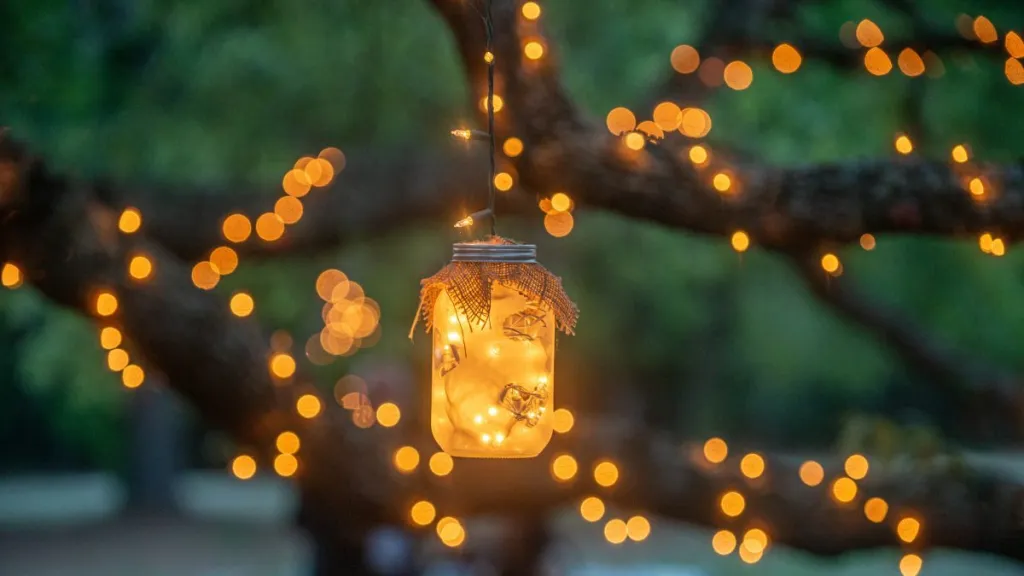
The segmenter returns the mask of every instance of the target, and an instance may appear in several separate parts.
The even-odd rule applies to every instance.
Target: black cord
[[[489,147],[489,175],[488,186],[489,194],[488,207],[491,212],[491,236],[495,236],[496,219],[495,204],[495,195],[496,157],[495,130],[494,123],[495,119],[494,92],[494,66],[495,58],[492,50],[493,38],[493,21],[491,7],[491,0],[487,0],[486,7],[485,27],[486,33],[486,50],[491,57],[487,58],[488,90],[487,104]]]

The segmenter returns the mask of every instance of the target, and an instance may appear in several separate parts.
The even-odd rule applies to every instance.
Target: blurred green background
[[[40,0],[0,6],[0,108],[5,122],[62,170],[116,181],[203,184],[237,195],[276,183],[297,157],[334,145],[351,155],[370,149],[451,147],[446,131],[471,117],[469,94],[447,29],[424,2],[265,1],[171,2],[164,0],[74,2]],[[815,450],[829,447],[858,419],[880,417],[900,424],[933,427],[954,440],[964,439],[959,408],[902,363],[884,344],[814,299],[786,262],[755,248],[739,257],[723,239],[694,236],[584,209],[576,211],[576,228],[566,239],[546,235],[541,214],[502,223],[502,233],[539,244],[540,259],[559,275],[583,312],[577,336],[561,339],[558,362],[560,403],[582,411],[635,413],[683,437],[721,435],[757,446]],[[893,137],[914,123],[916,153],[946,158],[952,145],[966,142],[977,157],[997,161],[1019,158],[1024,138],[1021,91],[1007,82],[999,59],[971,53],[944,58],[945,74],[939,78],[873,77],[861,70],[839,70],[808,58],[796,75],[778,75],[763,57],[751,59],[755,82],[742,93],[720,88],[704,105],[714,118],[711,146],[735,147],[784,165],[894,155]],[[117,468],[124,466],[127,393],[106,367],[91,322],[51,305],[27,288],[0,294],[0,470]],[[1003,259],[983,255],[973,240],[945,241],[882,236],[872,253],[855,246],[840,249],[846,278],[969,354],[1011,369],[1024,369],[1018,343],[1024,335],[1024,303],[1019,253],[1012,248]],[[378,346],[315,371],[325,388],[363,362],[390,362],[423,371],[428,353],[405,338],[416,303],[419,279],[434,272],[447,258],[452,237],[449,222],[423,222],[322,255],[257,262],[249,258],[218,290],[244,286],[252,291],[263,326],[291,332],[298,352],[319,321],[320,305],[312,286],[319,271],[340,267],[382,305],[382,337]],[[672,72],[667,55],[679,43],[697,43],[709,2],[545,2],[544,19],[571,94],[598,120],[613,106],[639,104]],[[911,32],[909,22],[880,3],[846,0],[802,7],[790,24],[765,31],[766,36],[797,43],[800,38],[834,39],[843,22],[872,17],[896,43]],[[973,2],[970,13],[985,13],[1002,29],[1024,22],[1024,4]],[[950,32],[961,2],[925,2],[928,19]],[[913,82],[925,84],[919,118],[906,118],[908,90]],[[197,433],[192,465],[223,465],[201,449]],[[332,193],[345,194],[344,173]]]

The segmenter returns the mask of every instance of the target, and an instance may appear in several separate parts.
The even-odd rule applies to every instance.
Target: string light
[[[871,48],[879,46],[884,40],[884,35],[879,27],[872,21],[867,18],[858,23],[855,32],[857,41],[863,46],[867,48]]]
[[[152,273],[153,268],[152,263],[148,257],[144,255],[136,255],[131,258],[128,269],[131,277],[137,280],[144,280],[149,278]]]
[[[877,47],[873,47],[866,52],[864,58],[864,64],[866,69],[872,74],[876,76],[883,76],[889,73],[892,69],[892,63],[889,57],[884,51]]]
[[[920,522],[916,519],[912,517],[905,517],[900,520],[897,525],[897,534],[902,541],[906,543],[913,543],[919,534],[921,526]]]
[[[554,431],[561,434],[568,433],[572,428],[574,424],[574,418],[572,413],[568,409],[560,408],[555,410],[553,414],[552,426]]]
[[[12,289],[18,288],[23,283],[23,276],[19,267],[11,262],[5,262],[0,273],[0,282],[5,288]]]
[[[144,371],[139,365],[130,364],[125,366],[121,374],[123,387],[124,386],[129,389],[134,389],[140,387],[144,381],[145,377]]]
[[[296,372],[296,363],[293,357],[286,353],[279,353],[272,356],[270,363],[270,368],[272,373],[275,377],[283,379],[291,377]]]
[[[428,462],[428,467],[430,468],[431,472],[440,477],[446,476],[451,473],[454,467],[454,461],[452,457],[444,452],[437,452],[431,456]]]
[[[316,417],[320,412],[322,407],[319,398],[311,394],[304,394],[297,399],[296,404],[296,409],[299,415],[305,418],[310,419]]]
[[[957,144],[959,145],[954,146],[951,152],[952,159],[958,163],[966,163],[969,159],[969,154],[965,146],[961,144]]]
[[[103,327],[100,332],[100,343],[102,348],[106,350],[111,350],[118,347],[122,341],[122,334],[117,328],[111,327]]]
[[[973,31],[978,40],[983,43],[988,44],[996,42],[998,39],[998,34],[995,27],[987,17],[983,16],[978,16],[973,23]]]
[[[845,504],[853,501],[857,493],[857,485],[855,481],[847,477],[840,477],[833,482],[832,487],[832,494],[837,502]]]
[[[689,74],[695,72],[698,68],[700,64],[700,57],[698,51],[690,45],[679,45],[671,51],[670,60],[671,64],[674,70],[681,74]]]
[[[743,541],[741,546],[746,549],[755,554],[761,554],[766,550],[770,542],[767,533],[763,530],[759,528],[754,528],[749,530],[744,534]]]
[[[734,90],[740,91],[744,90],[750,86],[753,80],[753,72],[749,65],[742,61],[734,61],[725,66],[723,75],[726,85]]]
[[[118,308],[118,301],[112,292],[102,291],[96,295],[94,307],[96,314],[102,317],[108,317],[114,314]]]
[[[913,150],[913,145],[909,137],[904,134],[899,134],[895,140],[894,144],[897,151],[901,154],[905,155],[910,154]]]
[[[611,487],[618,481],[619,475],[618,467],[613,463],[609,461],[602,461],[595,466],[593,472],[593,476],[596,483],[603,487]]]
[[[643,135],[638,132],[630,132],[624,137],[625,146],[631,150],[638,151],[644,148],[646,143]]]
[[[902,557],[899,563],[899,568],[902,576],[916,576],[919,574],[923,564],[923,561],[921,557],[915,554],[907,554]]]
[[[377,423],[386,428],[392,427],[398,424],[401,416],[401,412],[399,408],[396,404],[390,402],[386,402],[377,407],[376,414]]]
[[[802,482],[808,486],[813,487],[818,486],[824,480],[824,469],[817,461],[810,460],[803,463],[799,469],[798,474]]]
[[[602,500],[594,495],[586,498],[581,502],[580,509],[581,517],[585,520],[592,523],[600,520],[605,515],[605,506]]]
[[[691,147],[688,154],[690,161],[694,164],[699,166],[705,164],[708,159],[708,151],[702,146],[696,145]]]
[[[729,191],[731,184],[731,178],[727,174],[723,173],[717,173],[713,178],[712,182],[714,187],[718,192],[723,193]]]
[[[704,443],[703,450],[704,457],[709,463],[718,464],[724,462],[728,454],[728,447],[726,442],[720,438],[715,437],[709,439]]]
[[[916,51],[911,48],[906,48],[898,54],[897,62],[900,69],[906,76],[915,77],[919,76],[925,72],[925,64],[921,57]]]
[[[969,190],[972,195],[976,197],[982,197],[985,193],[985,186],[981,179],[977,177],[973,177],[969,182]]]
[[[751,453],[746,455],[741,459],[740,468],[743,475],[750,479],[755,479],[761,476],[765,470],[765,462],[762,456],[756,453]]]
[[[238,292],[232,296],[229,302],[230,311],[236,316],[241,317],[247,317],[254,311],[254,301],[251,295],[244,292]]]
[[[523,48],[524,54],[529,60],[538,60],[544,55],[544,46],[539,42],[535,40],[526,43]],[[497,110],[501,108],[496,108]]]
[[[884,499],[876,497],[866,500],[864,507],[864,513],[866,518],[873,523],[880,523],[884,521],[888,511],[888,504]]]
[[[524,17],[529,20],[535,20],[540,17],[542,12],[541,8],[537,2],[529,1],[522,5],[521,11]]]
[[[745,508],[745,498],[738,491],[728,491],[720,497],[719,505],[722,511],[726,516],[733,517],[737,517],[742,513]]]
[[[840,268],[840,260],[834,253],[827,253],[822,256],[820,264],[824,271],[830,274],[834,274],[838,272]]]
[[[280,476],[286,478],[293,476],[296,472],[298,468],[298,460],[293,454],[285,453],[276,455],[273,464],[275,472]]]
[[[252,224],[248,218],[242,214],[235,213],[226,217],[222,225],[222,233],[225,239],[234,243],[241,243],[246,241],[250,236],[252,232]]]
[[[432,503],[426,500],[422,500],[415,503],[410,510],[410,517],[414,524],[421,526],[427,526],[433,521],[436,515],[436,509]]]
[[[570,455],[565,454],[554,457],[551,467],[551,472],[554,478],[559,481],[567,481],[575,477],[578,469],[578,465],[575,459]]]
[[[465,530],[459,521],[451,517],[447,517],[439,520],[436,527],[437,533],[442,542],[447,546],[453,548],[460,546],[464,542],[466,534]]]
[[[418,466],[420,459],[419,452],[411,446],[403,446],[396,451],[394,455],[394,465],[399,472],[406,474],[413,472]]]
[[[731,237],[731,243],[732,247],[735,251],[740,253],[744,252],[749,248],[750,242],[748,235],[743,231],[735,231]]]
[[[468,141],[472,138],[472,134],[471,130],[467,129],[454,129],[449,133],[454,137]]]
[[[129,364],[130,360],[128,353],[124,350],[119,348],[116,348],[109,351],[107,355],[107,364],[109,369],[114,372],[120,372]]]
[[[118,221],[118,227],[120,231],[126,234],[132,234],[136,232],[140,229],[142,222],[142,216],[140,210],[130,207],[124,209],[121,214]]]
[[[846,459],[844,463],[844,470],[849,477],[855,480],[861,480],[867,475],[869,468],[869,463],[866,457],[860,454],[853,454]]]
[[[1018,33],[1014,31],[1009,31],[1005,37],[1005,48],[1010,57],[1018,59],[1024,58],[1024,41]]]
[[[231,466],[232,474],[237,478],[241,480],[248,480],[254,476],[257,468],[255,460],[250,455],[238,455],[232,461]]]
[[[214,249],[211,253],[209,261],[219,275],[224,276],[229,275],[237,269],[238,263],[238,257],[236,252],[228,246],[221,246]]]
[[[621,544],[626,540],[628,532],[626,523],[620,519],[612,519],[605,524],[604,531],[605,539],[612,544]]]
[[[294,454],[298,452],[301,446],[301,442],[299,437],[296,433],[289,431],[283,431],[276,437],[275,446],[279,452],[285,454]]]
[[[774,50],[772,56],[772,60],[773,64],[778,71],[784,74],[790,74],[796,72],[800,67],[802,63],[802,58],[798,50],[786,42],[777,46]]]
[[[630,518],[626,523],[626,528],[627,536],[631,541],[640,542],[644,540],[650,535],[651,527],[649,520],[643,516],[639,515]]]
[[[731,531],[725,530],[721,530],[716,532],[712,539],[712,547],[715,552],[716,553],[722,556],[726,556],[730,554],[736,549],[737,543],[736,537]]]

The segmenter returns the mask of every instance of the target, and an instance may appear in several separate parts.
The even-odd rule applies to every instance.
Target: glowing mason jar
[[[535,246],[529,245],[480,244],[456,244],[453,265],[488,267],[491,273],[481,272],[489,293],[469,296],[458,289],[463,285],[449,285],[437,295],[430,316],[433,349],[431,423],[433,436],[443,450],[453,456],[501,458],[533,457],[539,454],[551,439],[554,384],[554,361],[556,317],[550,304],[532,294],[526,285],[509,280],[509,274],[500,275],[503,279],[494,279],[493,266],[513,266],[517,263],[530,263],[542,270],[535,262]],[[456,304],[477,297],[489,297],[489,306],[477,307]],[[483,309],[486,315],[473,311]]]

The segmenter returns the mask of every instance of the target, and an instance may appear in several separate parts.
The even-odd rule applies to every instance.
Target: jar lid
[[[530,244],[465,243],[455,243],[453,247],[452,262],[497,262],[520,263],[536,263],[536,245]]]

